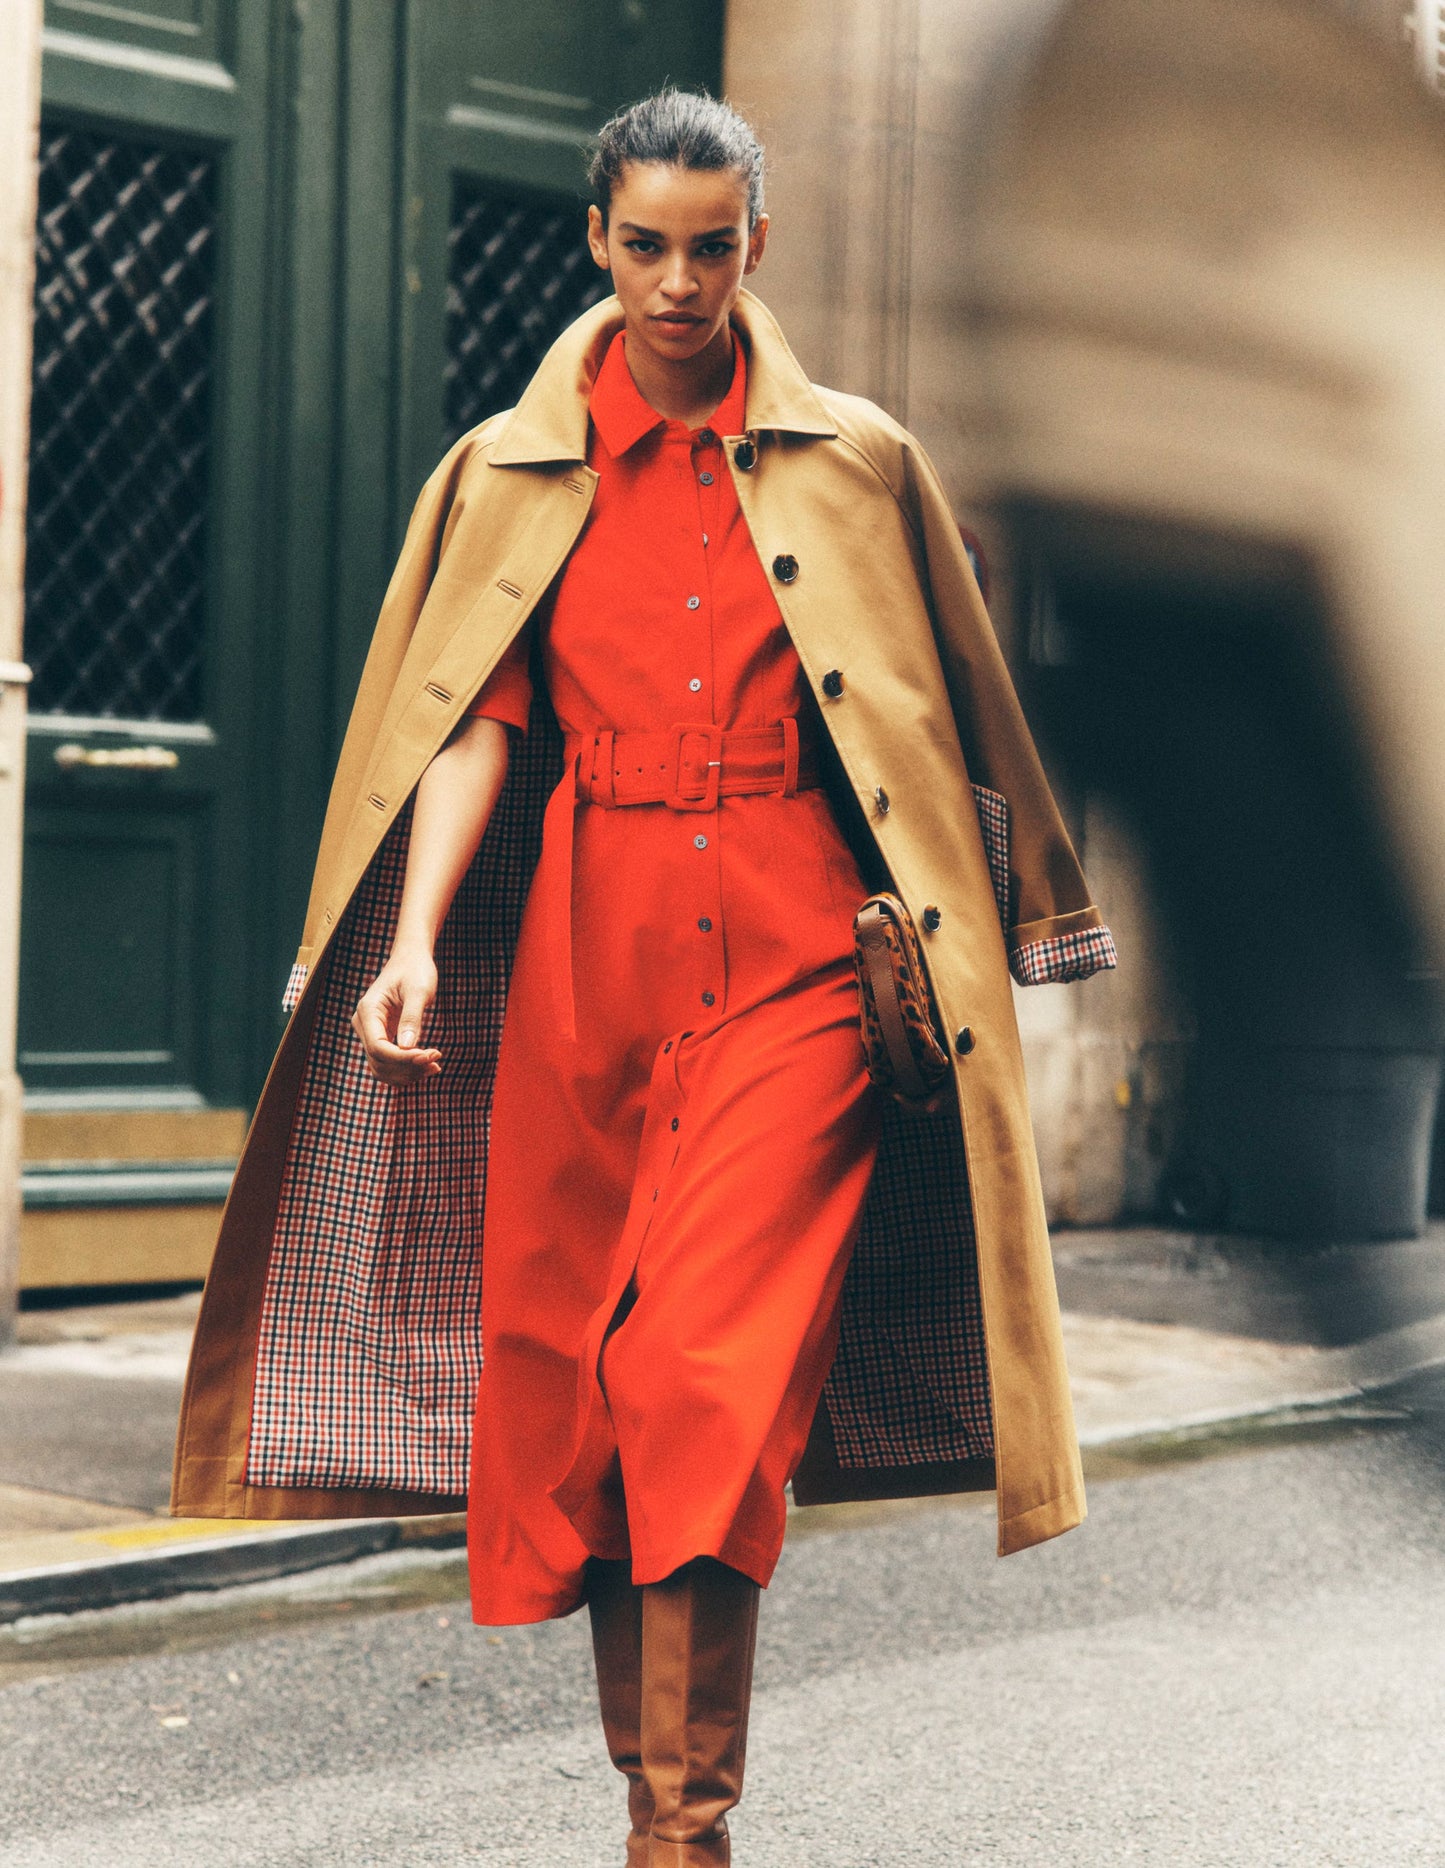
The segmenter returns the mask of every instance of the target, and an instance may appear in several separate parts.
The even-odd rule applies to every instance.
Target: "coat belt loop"
[[[783,796],[795,796],[798,790],[799,766],[799,736],[796,716],[784,716],[781,721],[783,741],[783,755],[784,771],[782,792]]]

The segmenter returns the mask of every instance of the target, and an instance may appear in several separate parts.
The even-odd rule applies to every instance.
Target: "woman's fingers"
[[[389,1043],[389,1034],[386,1017],[386,995],[378,991],[379,981],[361,999],[353,1014],[352,1023],[368,1055],[380,1047]]]
[[[423,1019],[430,1003],[431,994],[416,988],[409,988],[404,997],[397,1030],[397,1043],[404,1050],[409,1050],[416,1045],[421,1033]]]
[[[392,1087],[407,1087],[441,1072],[441,1052],[414,1050],[400,1053],[393,1048],[390,1055],[367,1054],[368,1065],[378,1079]]]
[[[434,1047],[420,1047],[416,1042],[432,991],[414,985],[408,988],[382,974],[358,1004],[351,1020],[363,1047],[369,1067],[380,1081],[401,1088],[440,1073],[442,1053]]]
[[[377,1043],[365,1046],[365,1053],[369,1067],[379,1080],[394,1086],[405,1086],[439,1073],[441,1066],[441,1052],[434,1048],[402,1048],[385,1039]]]

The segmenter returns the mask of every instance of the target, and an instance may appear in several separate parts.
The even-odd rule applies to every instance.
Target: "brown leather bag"
[[[947,1078],[951,1062],[923,961],[918,934],[906,906],[894,894],[880,893],[870,896],[855,914],[855,958],[863,1042],[869,1074],[874,1084],[913,1109],[925,1105]]]

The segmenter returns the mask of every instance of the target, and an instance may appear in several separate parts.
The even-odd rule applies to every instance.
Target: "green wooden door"
[[[258,465],[267,378],[261,281],[267,247],[269,9],[232,0],[139,0],[123,9],[86,0],[49,0],[46,16],[27,571],[26,653],[34,671],[29,734],[19,1065],[30,1103],[98,1098],[199,1106],[242,1102],[251,1076],[244,1028],[254,984],[253,876],[244,821],[256,781],[257,567],[263,556]]]
[[[586,140],[611,111],[666,79],[717,86],[721,66],[722,0],[306,0],[47,0],[27,628],[32,667],[20,1066],[29,1102],[244,1106],[254,1099],[282,1023],[278,1000],[298,931],[329,779],[380,598],[413,498],[450,438],[514,398],[549,341],[606,283],[584,253],[582,198]]]

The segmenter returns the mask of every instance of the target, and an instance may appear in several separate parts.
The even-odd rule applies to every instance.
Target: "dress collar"
[[[627,365],[623,333],[613,336],[589,396],[589,414],[610,457],[617,459],[658,426],[682,426],[669,422],[643,398]],[[706,426],[719,436],[743,432],[746,392],[746,361],[735,332],[732,336],[733,370],[728,391]]]
[[[501,423],[490,453],[491,464],[499,467],[586,460],[588,398],[605,350],[624,321],[615,296],[585,312],[553,345],[515,409]],[[831,416],[797,364],[770,312],[745,289],[732,310],[732,321],[748,360],[748,404],[744,429],[830,437],[838,432]]]

